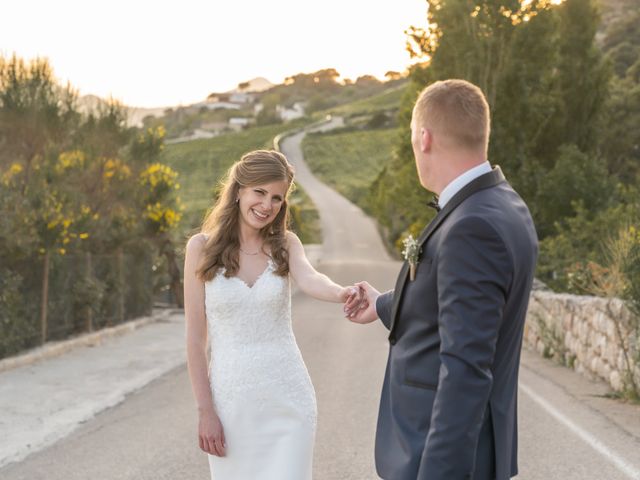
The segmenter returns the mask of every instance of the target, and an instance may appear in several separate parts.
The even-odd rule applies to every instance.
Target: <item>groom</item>
[[[411,138],[419,180],[424,188],[438,195],[437,214],[418,239],[421,248],[414,279],[410,279],[408,262],[403,265],[394,290],[381,294],[365,282],[360,284],[367,294],[369,306],[365,309],[345,311],[353,322],[368,323],[379,317],[389,330],[390,351],[380,403],[375,454],[378,474],[385,480],[502,480],[517,475],[517,383],[523,328],[537,258],[537,236],[528,208],[506,180],[499,167],[492,168],[487,161],[490,121],[488,104],[479,88],[463,80],[447,80],[434,83],[421,92],[413,110],[411,125]]]

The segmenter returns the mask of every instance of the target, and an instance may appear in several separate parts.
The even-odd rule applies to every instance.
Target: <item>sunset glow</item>
[[[239,82],[262,76],[275,83],[281,83],[287,75],[335,67],[342,76],[354,79],[359,75],[372,74],[381,78],[389,70],[401,71],[411,63],[405,48],[406,37],[403,32],[411,25],[423,25],[426,21],[426,0],[401,0],[397,2],[342,1],[274,0],[268,2],[187,0],[183,2],[131,1],[116,0],[109,2],[23,0],[3,5],[4,26],[0,30],[0,53],[6,56],[14,53],[26,59],[41,55],[48,58],[61,81],[70,81],[82,94],[111,95],[129,105],[150,106],[185,104],[202,100],[212,91],[225,91],[236,87]]]

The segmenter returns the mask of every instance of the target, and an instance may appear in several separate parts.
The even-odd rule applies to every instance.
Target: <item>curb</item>
[[[125,334],[152,323],[155,323],[164,320],[173,313],[173,309],[164,309],[150,316],[138,318],[113,327],[108,327],[95,332],[84,334],[70,339],[48,343],[22,354],[0,360],[0,373],[20,367],[29,365],[44,360],[56,357],[80,347],[93,346],[98,345],[107,339]]]
[[[332,118],[326,118],[305,126],[297,128],[292,130],[286,131],[276,135],[273,139],[273,147],[275,151],[281,152],[280,144],[282,140],[288,137],[296,134],[306,130],[310,130],[332,121]]]

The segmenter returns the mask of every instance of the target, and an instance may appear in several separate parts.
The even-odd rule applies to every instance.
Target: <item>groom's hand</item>
[[[358,308],[364,302],[366,302],[366,298],[363,290],[356,285],[352,286],[343,288],[343,294],[341,294],[341,300],[345,306],[343,308],[345,312],[348,310],[354,310]]]
[[[366,282],[355,283],[365,295],[365,301],[355,308],[349,309],[345,306],[345,315],[351,322],[363,324],[370,323],[377,319],[378,317],[375,307],[376,301],[380,293],[369,284]]]

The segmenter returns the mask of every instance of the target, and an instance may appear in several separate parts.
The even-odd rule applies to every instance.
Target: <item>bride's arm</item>
[[[204,282],[196,276],[196,270],[201,257],[205,241],[204,234],[197,234],[190,238],[186,247],[184,271],[184,304],[186,323],[186,338],[187,364],[193,392],[195,397],[199,415],[199,443],[202,450],[214,455],[224,455],[224,434],[214,406],[208,374],[207,347],[207,324],[205,312],[205,305]]]
[[[289,258],[289,269],[292,277],[303,292],[319,300],[334,302],[346,302],[350,295],[354,294],[357,290],[352,287],[343,287],[337,284],[325,275],[315,270],[308,260],[304,251],[303,245],[297,236],[292,232],[287,232],[287,238]]]

